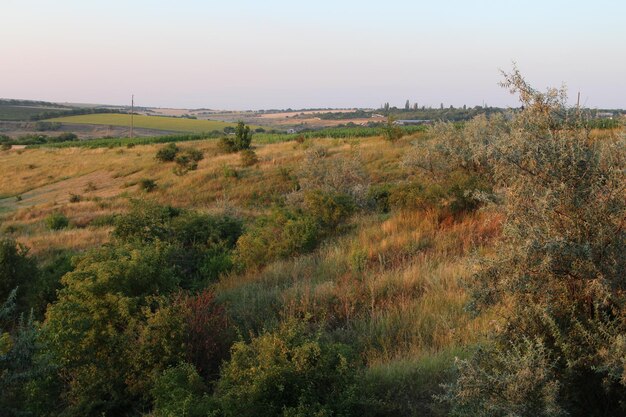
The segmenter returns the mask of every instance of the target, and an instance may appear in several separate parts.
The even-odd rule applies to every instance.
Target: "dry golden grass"
[[[362,346],[365,360],[371,365],[416,358],[475,342],[481,338],[489,326],[490,316],[485,315],[473,320],[464,309],[468,298],[463,284],[470,274],[471,250],[489,250],[495,238],[499,236],[502,219],[499,215],[487,212],[469,215],[455,221],[440,217],[436,211],[397,212],[385,221],[371,215],[356,218],[353,232],[328,242],[314,254],[272,264],[262,271],[231,276],[218,283],[218,292],[240,324],[254,330],[267,326],[272,317],[309,316],[323,321],[329,326]]]
[[[0,152],[0,166],[4,167],[0,181],[0,213],[4,227],[12,225],[16,237],[27,236],[30,241],[43,245],[54,233],[47,233],[41,224],[46,216],[54,211],[62,211],[77,226],[86,226],[94,217],[126,210],[130,198],[150,199],[160,203],[209,211],[227,207],[234,208],[244,215],[259,214],[275,201],[294,189],[294,182],[288,177],[299,170],[307,148],[313,146],[326,147],[330,158],[342,158],[357,153],[374,182],[399,179],[405,174],[400,168],[401,156],[409,145],[410,137],[391,146],[379,137],[355,140],[325,139],[311,140],[304,144],[289,142],[254,146],[260,162],[256,166],[241,168],[239,155],[220,153],[217,141],[182,142],[181,147],[193,147],[203,151],[206,157],[198,164],[198,169],[178,177],[173,171],[174,163],[161,163],[154,158],[161,145],[146,145],[133,148],[96,149],[76,148],[50,149],[45,148]],[[157,189],[148,195],[137,186],[143,177],[156,180]],[[81,202],[69,202],[72,195],[80,196]],[[89,239],[95,246],[102,241]],[[40,240],[35,238],[36,233],[42,233]]]
[[[226,277],[217,284],[217,292],[241,328],[256,332],[287,316],[311,315],[324,323],[339,336],[356,340],[362,348],[364,357],[371,366],[381,366],[403,360],[414,360],[471,343],[479,339],[489,326],[488,314],[474,320],[463,310],[467,299],[463,281],[470,275],[469,262],[472,250],[489,251],[500,232],[501,217],[495,213],[483,212],[452,218],[437,210],[395,212],[386,216],[371,214],[355,216],[346,234],[329,238],[315,253],[294,259],[275,262],[264,269]],[[131,198],[150,199],[165,204],[208,211],[233,209],[245,216],[261,214],[277,199],[294,189],[293,175],[301,169],[307,147],[324,147],[329,159],[358,157],[373,184],[404,181],[412,174],[402,169],[401,160],[413,140],[420,140],[422,133],[389,144],[381,138],[341,140],[319,139],[300,144],[290,142],[255,146],[260,163],[252,167],[241,168],[238,154],[221,154],[215,141],[186,142],[178,146],[199,148],[205,155],[197,170],[178,177],[173,171],[174,164],[157,162],[155,155],[161,144],[117,149],[38,149],[0,153],[0,164],[5,168],[0,182],[0,194],[11,197],[0,201],[1,226],[38,255],[55,248],[81,251],[100,245],[109,239],[110,228],[89,226],[95,218],[126,211]],[[52,232],[45,225],[45,217],[57,210],[70,219],[70,229]],[[148,194],[137,186],[143,177],[157,182],[157,189]],[[70,202],[70,194],[80,195],[82,201]]]

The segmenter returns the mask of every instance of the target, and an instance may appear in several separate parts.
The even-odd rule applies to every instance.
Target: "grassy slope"
[[[243,336],[273,326],[282,318],[310,313],[315,317],[328,323],[329,335],[357,347],[369,367],[365,377],[371,385],[370,389],[397,399],[398,408],[395,413],[422,415],[424,405],[432,402],[430,396],[445,379],[454,356],[463,356],[465,347],[477,341],[488,325],[487,317],[473,319],[463,310],[467,298],[462,283],[469,273],[467,261],[472,250],[491,250],[490,244],[499,233],[500,217],[492,213],[478,213],[455,220],[442,220],[435,211],[400,211],[385,215],[366,213],[356,215],[343,233],[329,239],[313,254],[276,262],[261,270],[224,277],[216,286],[218,298],[224,302]],[[21,202],[11,198],[0,201],[0,206],[10,211],[1,227],[10,228],[15,236],[37,254],[56,247],[81,250],[106,242],[110,228],[90,226],[91,221],[126,209],[130,197],[150,198],[162,203],[211,211],[232,210],[246,217],[264,212],[273,201],[294,188],[292,176],[296,174],[307,146],[325,146],[331,159],[358,154],[373,183],[401,182],[413,175],[402,168],[401,161],[412,140],[419,140],[422,133],[392,145],[379,138],[310,140],[302,144],[289,142],[256,146],[260,163],[255,167],[241,168],[238,155],[221,155],[214,141],[189,142],[180,145],[197,147],[206,153],[197,170],[182,177],[173,174],[172,165],[157,162],[153,157],[160,145],[137,146],[131,149],[32,149],[0,153],[0,165],[8,167],[6,176],[0,177],[0,189],[7,194],[23,193]],[[64,212],[74,224],[72,228],[56,232],[46,231],[44,217],[55,209]],[[141,192],[136,185],[141,177],[157,180],[158,189],[149,195]],[[238,170],[237,179],[226,175],[225,166]],[[82,202],[69,203],[70,193],[82,195]]]
[[[134,126],[138,128],[142,128],[180,132],[208,132],[214,130],[222,130],[228,126],[233,126],[235,124],[218,121],[202,120],[178,118],[154,116],[134,115]],[[104,113],[106,114],[95,114],[71,116],[49,119],[49,121],[53,121],[71,124],[89,124],[119,126],[130,127],[130,115],[124,114]]]

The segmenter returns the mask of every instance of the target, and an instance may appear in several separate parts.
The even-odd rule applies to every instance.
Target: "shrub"
[[[175,158],[176,166],[174,169],[174,173],[178,175],[185,175],[189,171],[196,170],[198,166],[198,162],[204,158],[203,152],[194,148],[188,148],[180,151]]]
[[[249,149],[251,142],[252,138],[252,134],[249,126],[247,126],[242,122],[238,122],[238,123],[235,129],[235,149],[240,150]]]
[[[235,178],[235,179],[239,178],[239,174],[237,170],[229,166],[225,165],[222,167],[222,171],[224,178]]]
[[[169,244],[169,260],[181,277],[180,285],[185,288],[201,289],[216,278],[222,273],[229,271],[232,267],[231,252],[243,230],[240,220],[227,216],[217,216],[183,211],[170,207],[165,207],[144,203],[134,202],[130,212],[117,218],[113,236],[120,241],[125,242],[139,241],[147,244],[161,241]]]
[[[54,230],[60,230],[68,227],[69,223],[69,219],[61,212],[53,212],[46,217],[45,221],[49,229]]]
[[[82,197],[78,194],[70,193],[69,203],[76,203],[81,201],[82,199]]]
[[[389,202],[392,186],[389,184],[384,184],[380,185],[374,185],[369,188],[367,195],[368,205],[373,208],[376,212],[383,213],[388,213],[390,210],[390,202]]]
[[[16,288],[18,288],[18,300],[22,300],[22,296],[28,292],[28,288],[36,280],[38,273],[35,261],[28,256],[28,249],[11,238],[2,238],[0,241],[0,299],[3,302],[8,298],[10,293]]]
[[[318,190],[313,190],[304,193],[304,206],[307,212],[317,220],[323,228],[334,229],[351,215],[356,207],[351,197],[345,194],[325,192]]]
[[[478,351],[471,360],[460,361],[456,364],[460,371],[458,380],[453,384],[447,386],[448,391],[441,398],[453,404],[452,415],[463,417],[469,417],[478,415],[491,416],[505,416],[510,415],[548,417],[559,417],[568,415],[559,404],[561,386],[556,378],[557,360],[543,342],[524,339],[523,343],[510,345],[499,351],[491,349]]]
[[[239,122],[234,129],[234,137],[230,136],[223,137],[220,142],[220,146],[224,151],[229,152],[236,152],[250,148],[252,138],[252,134],[249,126],[246,126],[244,122]]]
[[[153,412],[156,417],[176,417],[180,416],[197,417],[205,417],[213,414],[217,407],[214,403],[213,399],[208,394],[208,388],[201,377],[196,370],[193,365],[184,362],[166,370],[157,378],[153,388],[150,391],[154,401],[154,408]]]
[[[291,320],[282,324],[275,333],[264,333],[252,339],[250,343],[238,342],[233,346],[231,360],[224,365],[216,391],[216,398],[224,416],[251,417],[260,415],[269,417],[292,416],[338,416],[355,415],[355,382],[358,368],[350,350],[347,346],[322,341],[319,335],[308,330],[303,322]]]
[[[34,129],[37,131],[52,131],[59,130],[61,127],[61,123],[57,122],[39,121],[38,120],[35,124]]]
[[[12,148],[12,144],[10,143],[4,142],[0,144],[0,150],[2,151],[6,151],[11,149]]]
[[[168,294],[177,288],[178,279],[168,258],[169,246],[164,244],[148,245],[137,242],[116,246],[104,246],[88,252],[75,262],[75,269],[62,277],[63,288],[58,292],[58,300],[46,309],[45,338],[51,353],[58,361],[60,370],[71,382],[64,394],[70,403],[66,412],[70,415],[117,415],[135,405],[146,407],[145,399],[152,376],[182,359],[182,321],[159,295]]]
[[[320,229],[317,220],[311,216],[298,212],[276,209],[268,216],[263,216],[257,219],[253,225],[241,236],[237,243],[237,258],[244,266],[262,266],[273,260],[308,252],[316,246],[320,238]]]
[[[235,336],[227,317],[225,309],[216,302],[212,291],[206,289],[195,295],[191,296],[187,295],[180,298],[178,302],[183,315],[186,330],[185,335],[186,360],[193,364],[200,375],[207,381],[217,380],[219,373],[219,368],[223,361],[229,358],[229,349]]]
[[[74,133],[70,132],[65,132],[52,139],[53,142],[63,142],[74,141],[78,140],[78,136]]]
[[[326,151],[319,151],[319,149],[313,149],[306,152],[306,157],[298,176],[301,193],[312,190],[321,190],[326,192],[349,195],[353,200],[357,206],[362,207],[368,203],[366,197],[369,186],[369,177],[357,155],[351,157],[339,158],[327,158]]]
[[[457,415],[470,415],[479,408],[484,416],[497,416],[513,413],[519,415],[554,415],[565,414],[577,416],[626,415],[624,334],[626,330],[626,282],[623,278],[626,267],[626,233],[623,228],[626,211],[625,145],[623,136],[599,141],[592,139],[577,118],[579,112],[567,110],[565,90],[550,89],[545,93],[536,92],[517,71],[505,76],[504,85],[520,95],[524,109],[503,127],[485,123],[469,126],[469,131],[449,131],[449,141],[459,150],[474,149],[477,155],[463,160],[488,166],[494,181],[504,188],[503,196],[506,221],[497,253],[481,260],[481,266],[471,281],[473,310],[478,313],[495,307],[503,313],[501,329],[491,337],[492,348],[485,359],[479,356],[459,367],[459,378],[448,394]],[[485,127],[476,135],[475,126]]]
[[[254,165],[258,163],[258,159],[256,154],[253,150],[249,149],[245,149],[240,152],[240,159],[242,166],[247,167]]]
[[[184,151],[191,161],[198,162],[204,159],[204,154],[202,151],[195,148],[186,148]]]
[[[157,184],[156,181],[152,179],[145,178],[140,180],[139,185],[140,189],[148,193],[153,191],[157,188]]]
[[[395,124],[395,120],[392,116],[388,116],[385,124],[382,129],[382,135],[387,141],[394,142],[401,138],[405,134],[401,127]]]
[[[169,162],[174,161],[180,149],[178,147],[175,143],[170,143],[163,147],[158,150],[156,155],[156,159],[162,162]]]

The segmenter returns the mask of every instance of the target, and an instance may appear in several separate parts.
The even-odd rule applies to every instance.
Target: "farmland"
[[[141,128],[174,132],[187,132],[192,133],[209,132],[215,130],[221,131],[228,126],[234,126],[234,124],[220,121],[190,119],[156,116],[134,115],[134,127]],[[130,127],[130,115],[110,113],[111,114],[93,114],[72,116],[49,119],[49,121],[71,124],[105,125]]]
[[[0,104],[0,120],[13,121],[28,120],[32,117],[44,112],[59,110],[66,110],[61,108],[49,107],[25,106],[21,106],[4,104]]]

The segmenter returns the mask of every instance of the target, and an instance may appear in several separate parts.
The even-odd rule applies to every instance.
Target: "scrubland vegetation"
[[[564,91],[537,92],[515,72],[505,75],[504,86],[520,96],[524,109],[507,118],[503,115],[480,116],[461,126],[441,123],[425,130],[390,130],[366,137],[313,138],[295,135],[280,142],[260,141],[241,125],[227,141],[197,141],[112,148],[43,148],[0,151],[0,217],[0,410],[2,415],[65,416],[600,416],[626,414],[624,273],[626,265],[625,198],[626,140],[623,129],[591,130],[578,110],[566,108]]]

